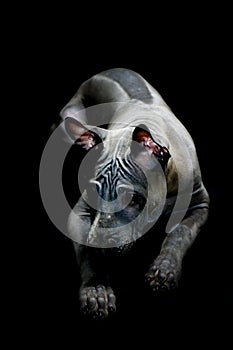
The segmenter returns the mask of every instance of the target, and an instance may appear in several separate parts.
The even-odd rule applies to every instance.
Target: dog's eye
[[[141,208],[145,205],[146,199],[141,195],[137,193],[134,193],[131,201],[128,205],[132,207],[137,205]]]
[[[125,188],[121,187],[119,187],[118,190],[118,194],[120,195],[124,193],[125,192]]]

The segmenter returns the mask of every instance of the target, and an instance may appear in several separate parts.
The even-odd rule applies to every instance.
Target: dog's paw
[[[158,256],[151,265],[148,272],[145,276],[145,280],[147,284],[149,284],[153,291],[157,292],[158,291],[164,291],[171,290],[177,288],[179,279],[181,274],[181,266],[175,258],[170,256]]]
[[[98,318],[102,319],[107,317],[110,314],[114,313],[116,310],[116,298],[113,291],[111,287],[106,287],[102,285],[99,285],[95,287],[91,286],[85,287],[80,288],[79,296],[80,300],[80,308],[83,314],[91,318]]]

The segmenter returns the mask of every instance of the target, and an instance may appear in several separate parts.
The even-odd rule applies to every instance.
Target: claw
[[[80,310],[83,314],[84,315],[86,316],[88,313],[88,309],[87,305],[83,305],[85,306],[81,306],[80,309]]]
[[[161,285],[161,290],[163,291],[167,291],[168,290],[168,286],[166,284],[162,284],[164,285]]]
[[[108,308],[110,313],[114,313],[116,310],[116,309],[115,305],[109,304]]]
[[[98,312],[98,316],[100,319],[104,319],[107,315],[107,313],[102,310],[99,310]]]
[[[148,274],[148,275],[145,276],[145,282],[149,284],[150,283],[151,283],[154,277],[153,276]]]
[[[98,312],[96,310],[96,312],[92,314],[92,318],[95,319],[99,318],[98,317]]]
[[[152,288],[153,292],[158,292],[159,288],[159,286],[158,285],[154,285]]]
[[[175,289],[177,287],[177,283],[175,281],[171,281],[173,282],[170,282],[170,287],[171,289]]]

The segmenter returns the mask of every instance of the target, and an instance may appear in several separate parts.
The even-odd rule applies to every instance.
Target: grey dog
[[[150,264],[146,273],[146,282],[155,291],[175,289],[181,274],[182,261],[187,251],[193,243],[198,233],[208,219],[209,196],[203,184],[194,142],[186,129],[169,108],[160,95],[141,75],[129,69],[116,68],[99,73],[83,83],[77,92],[60,113],[68,139],[86,150],[87,154],[97,152],[97,159],[94,166],[93,175],[78,202],[71,211],[68,221],[69,236],[73,240],[81,275],[80,299],[81,311],[92,317],[106,317],[116,310],[116,297],[111,284],[107,260],[112,255],[121,256],[128,253],[161,216],[168,218],[165,237],[162,242],[159,253]]]

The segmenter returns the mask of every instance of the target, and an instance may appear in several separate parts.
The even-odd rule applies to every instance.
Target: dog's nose
[[[99,220],[99,222],[100,226],[104,227],[105,226],[109,226],[109,225],[112,220],[112,215],[110,214],[104,214],[103,216],[102,214]]]

